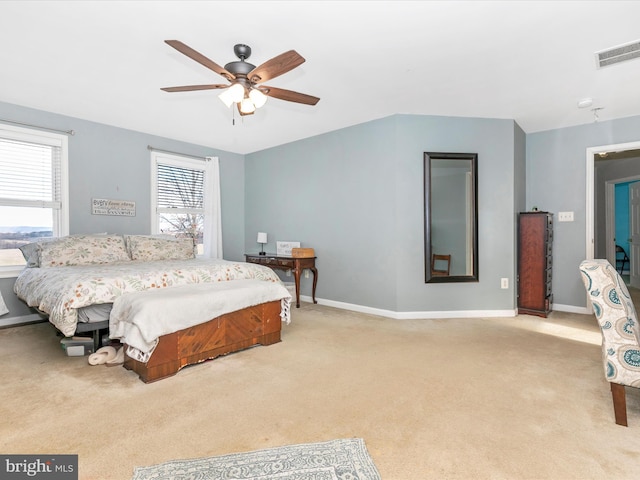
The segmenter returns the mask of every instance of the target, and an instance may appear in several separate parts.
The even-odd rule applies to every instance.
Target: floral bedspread
[[[145,262],[133,261],[102,265],[90,265],[41,268],[25,268],[16,279],[14,290],[17,295],[30,306],[36,308],[49,315],[49,321],[54,325],[66,336],[72,336],[75,332],[78,319],[77,309],[94,304],[113,303],[118,296],[128,293],[195,283],[213,282],[254,279],[280,283],[279,277],[270,268],[255,264],[212,259],[197,258],[186,260],[169,260]]]

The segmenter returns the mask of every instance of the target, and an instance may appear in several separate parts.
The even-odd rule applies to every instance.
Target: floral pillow
[[[38,243],[38,251],[40,262],[40,267],[44,268],[49,267],[102,264],[121,262],[130,260],[129,256],[125,247],[124,238],[120,235],[78,235],[60,238],[54,241]]]
[[[68,238],[66,237],[47,237],[38,239],[33,242],[20,246],[19,248],[26,262],[26,267],[31,268],[35,268],[40,266],[40,259],[39,254],[38,245],[43,242],[50,242],[60,240],[60,238]],[[108,235],[105,231],[104,233],[97,233],[91,235]],[[77,235],[71,235],[74,236],[79,236]]]
[[[194,249],[194,244],[192,238],[178,238],[163,236],[126,235],[125,238],[127,249],[132,260],[150,261],[161,260],[179,260],[195,258]]]

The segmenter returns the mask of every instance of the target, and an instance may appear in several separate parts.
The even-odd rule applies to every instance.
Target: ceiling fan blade
[[[272,87],[264,86],[259,89],[265,94],[265,95],[283,100],[292,102],[305,104],[310,105],[316,105],[320,99],[320,98],[309,95],[304,94],[289,90]]]
[[[166,43],[185,55],[222,76],[230,80],[235,79],[235,76],[222,67],[211,60],[185,44],[177,40],[165,40]]]
[[[210,84],[206,85],[194,85],[188,86],[166,87],[160,89],[167,92],[177,92],[192,91],[201,90],[222,89],[227,88],[231,85],[225,84]]]
[[[253,83],[259,83],[270,80],[287,72],[297,67],[306,61],[305,59],[294,50],[290,50],[269,60],[252,70],[246,77]]]

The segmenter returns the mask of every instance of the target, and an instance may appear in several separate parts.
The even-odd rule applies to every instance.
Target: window
[[[151,151],[152,171],[152,197],[151,201],[152,211],[152,233],[192,238],[197,249],[198,255],[222,259],[221,228],[219,190],[219,168],[218,159],[214,157],[200,159],[171,154],[160,151]]]
[[[0,275],[5,276],[14,276],[26,263],[18,247],[41,238],[68,235],[68,138],[63,135],[4,125],[0,125]]]

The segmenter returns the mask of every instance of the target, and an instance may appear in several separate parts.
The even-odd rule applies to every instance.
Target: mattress
[[[94,265],[25,268],[18,277],[14,285],[14,292],[28,305],[49,315],[49,321],[66,336],[74,335],[79,320],[79,312],[82,308],[97,306],[97,311],[93,308],[85,313],[84,318],[90,323],[105,320],[106,310],[121,295],[153,289],[161,289],[196,283],[210,283],[252,279],[270,282],[281,283],[280,279],[272,269],[261,265],[212,259],[198,259],[151,261],[131,261],[119,263]]]
[[[108,321],[110,317],[110,313],[112,309],[113,305],[112,303],[105,303],[103,304],[96,304],[83,307],[77,310],[78,318],[78,322],[85,323],[96,323],[106,321]]]

